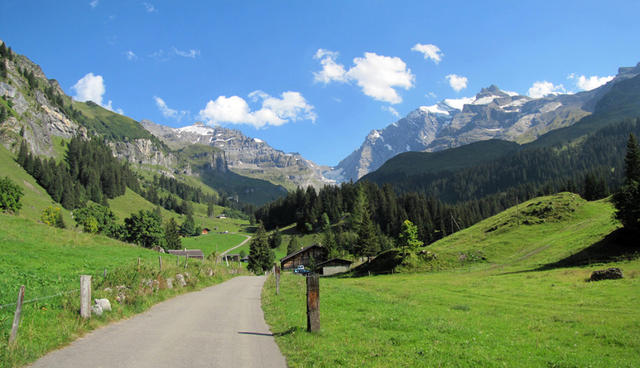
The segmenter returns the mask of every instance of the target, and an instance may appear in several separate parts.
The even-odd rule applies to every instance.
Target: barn
[[[327,276],[345,272],[349,271],[350,268],[353,262],[348,260],[338,258],[335,258],[316,264],[316,272],[325,276]]]
[[[327,249],[317,243],[308,247],[299,250],[288,255],[280,260],[281,264],[281,268],[284,270],[289,270],[294,269],[300,265],[306,266],[310,266],[312,264],[317,264],[326,260],[327,258]]]
[[[189,250],[186,249],[182,250],[168,250],[167,253],[181,257],[187,256],[185,257],[189,258],[198,259],[204,260],[204,256],[203,252],[199,249],[191,249]]]

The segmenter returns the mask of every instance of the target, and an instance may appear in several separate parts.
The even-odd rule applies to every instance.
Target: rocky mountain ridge
[[[261,139],[247,137],[238,130],[216,126],[212,127],[199,123],[179,128],[173,128],[151,122],[147,120],[142,120],[141,125],[171,148],[175,150],[183,149],[191,145],[202,145],[214,147],[224,152],[227,163],[229,169],[239,174],[255,178],[268,180],[292,189],[298,186],[305,187],[309,185],[320,187],[331,182],[322,175],[322,171],[327,171],[328,167],[318,165],[296,153],[287,153],[273,148]]]
[[[344,159],[332,170],[323,174],[339,182],[358,179],[381,166],[384,162],[398,154],[409,151],[421,151],[432,152],[460,146],[479,141],[491,139],[500,139],[523,143],[531,142],[546,132],[571,125],[593,112],[594,107],[601,97],[615,84],[640,74],[640,62],[636,67],[620,67],[616,77],[606,84],[593,90],[570,94],[549,95],[541,98],[533,98],[501,90],[495,85],[484,88],[474,97],[458,99],[447,99],[430,106],[421,106],[403,118],[379,130],[372,130],[359,148]]]

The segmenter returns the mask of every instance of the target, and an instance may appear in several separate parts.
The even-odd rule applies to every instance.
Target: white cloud
[[[339,53],[319,48],[313,58],[319,60],[323,68],[321,71],[313,73],[315,82],[321,82],[326,84],[332,81],[345,82],[347,81],[346,75],[346,71],[343,65],[336,63],[336,59]]]
[[[312,105],[308,104],[304,97],[299,92],[289,91],[283,92],[280,98],[273,97],[262,91],[258,90],[250,93],[248,97],[254,102],[258,103],[261,102],[261,109],[252,111],[246,100],[238,96],[220,96],[215,100],[210,100],[205,107],[199,114],[201,119],[205,120],[210,124],[225,123],[236,124],[247,124],[252,125],[257,128],[261,128],[269,125],[278,126],[291,122],[302,120],[310,120],[314,123],[317,117]]]
[[[133,51],[129,50],[125,52],[125,55],[129,61],[133,61],[138,59],[137,55],[133,52]]]
[[[144,6],[146,11],[150,13],[152,12],[156,12],[157,10],[154,6],[153,4],[147,2],[143,2],[143,6]]]
[[[124,113],[122,109],[113,109],[112,102],[110,99],[105,105],[103,102],[103,96],[106,92],[106,88],[104,82],[103,77],[99,75],[95,75],[92,73],[88,73],[78,81],[71,88],[75,93],[73,99],[83,102],[91,101],[105,108],[122,114]]]
[[[92,0],[89,4],[92,8],[96,8],[99,3],[99,0]]]
[[[535,81],[528,91],[528,95],[533,98],[540,98],[549,95],[554,95],[564,93],[566,93],[566,90],[562,84],[558,85],[554,85],[552,82],[544,81]]]
[[[423,54],[425,61],[430,59],[434,61],[437,65],[442,59],[444,55],[441,51],[436,45],[430,44],[422,44],[418,43],[410,50],[420,52]]]
[[[428,92],[425,96],[425,97],[430,98],[435,98],[433,99],[437,98],[437,95],[433,92],[432,91]]]
[[[175,47],[173,47],[172,50],[175,54],[182,57],[191,58],[195,59],[196,57],[200,55],[200,51],[195,49],[191,49],[187,51],[183,51],[178,49]]]
[[[337,53],[319,48],[314,58],[320,60],[324,68],[319,72],[314,72],[314,81],[328,83],[332,81],[344,82],[349,81],[355,81],[361,88],[364,94],[377,100],[396,104],[402,102],[402,98],[398,94],[395,88],[409,89],[413,87],[413,82],[415,78],[402,59],[380,55],[370,52],[366,52],[363,57],[353,58],[354,66],[346,71],[343,65],[336,63]]]
[[[169,108],[163,99],[157,96],[153,97],[157,107],[165,118],[171,118],[179,122],[185,117],[190,115],[189,111],[185,110],[180,111],[173,109]]]
[[[446,78],[449,82],[451,88],[458,92],[467,87],[467,84],[468,80],[466,77],[457,75],[455,74],[451,74],[446,76]]]
[[[576,80],[576,85],[579,89],[587,91],[592,90],[601,86],[612,80],[615,76],[602,76],[604,77],[595,76],[586,77],[585,75],[577,76],[572,73],[568,77],[567,79]]]
[[[362,89],[363,93],[377,100],[396,104],[402,102],[402,98],[398,94],[394,87],[399,88],[409,89],[413,87],[414,76],[403,61],[397,57],[389,57],[366,52],[364,58],[354,58],[354,65],[347,73],[348,78],[354,80]]]
[[[398,111],[391,106],[381,106],[381,109],[390,113],[395,117],[399,117],[399,115]]]

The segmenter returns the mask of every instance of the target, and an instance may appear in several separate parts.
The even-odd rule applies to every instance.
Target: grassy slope
[[[52,206],[62,207],[53,201],[47,192],[18,164],[14,160],[14,156],[0,144],[0,175],[3,177],[7,176],[22,188],[24,195],[21,201],[22,207],[17,216],[30,219],[34,221],[39,221],[43,209]],[[62,209],[63,216],[66,224],[70,226],[73,222],[69,211]]]
[[[488,260],[447,271],[354,278],[323,278],[320,283],[322,331],[313,335],[305,332],[305,301],[304,278],[284,273],[279,298],[274,295],[272,277],[263,291],[264,314],[291,366],[338,366],[411,367],[415,366],[488,367],[509,366],[554,367],[599,366],[631,367],[640,365],[640,309],[640,260],[635,260],[568,268],[557,268],[539,271],[541,265],[556,261],[598,242],[619,226],[612,219],[612,206],[605,201],[585,202],[566,193],[556,198],[545,197],[519,206],[519,227],[514,208],[432,245],[429,249],[437,253],[442,265],[454,266],[460,253],[481,251]],[[584,282],[592,270],[617,265],[625,272],[625,279],[592,283]],[[540,213],[554,214],[538,225],[522,225],[525,219],[524,210],[529,204]],[[538,211],[550,203],[558,207],[552,212]],[[527,216],[529,222],[540,222],[540,216]]]
[[[174,256],[163,255],[163,273],[158,272],[158,253],[101,236],[96,236],[69,230],[56,229],[16,216],[0,214],[0,305],[14,303],[20,285],[26,285],[25,300],[39,298],[79,288],[79,274],[93,275],[93,297],[110,297],[114,311],[101,317],[95,317],[88,321],[81,321],[78,317],[79,300],[76,293],[25,304],[16,347],[9,349],[7,343],[15,306],[11,305],[6,308],[0,308],[0,367],[20,366],[36,359],[52,349],[58,348],[90,330],[115,320],[128,317],[146,309],[155,303],[180,293],[223,281],[231,276],[224,267],[216,270],[216,277],[210,278],[202,276],[202,267],[216,267],[211,264],[202,264],[198,261],[189,261],[189,273],[200,278],[184,289],[163,290],[151,294],[138,291],[143,278],[168,278],[186,270],[181,266],[176,269]],[[114,302],[114,295],[102,291],[105,286],[114,287],[123,284],[131,290],[125,305]],[[141,272],[136,272],[138,256],[142,262]],[[101,276],[106,268],[109,274],[106,279]]]

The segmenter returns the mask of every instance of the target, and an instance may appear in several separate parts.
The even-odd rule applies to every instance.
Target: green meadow
[[[304,277],[283,272],[279,296],[275,295],[275,280],[270,277],[263,291],[263,307],[266,319],[291,367],[637,367],[640,362],[640,262],[637,258],[637,247],[616,243],[619,224],[612,219],[613,209],[608,201],[587,202],[574,195],[565,193],[554,196],[538,198],[520,205],[424,248],[436,256],[396,266],[396,274],[356,277],[349,276],[320,278],[321,332],[306,333],[306,302]],[[624,279],[587,282],[592,270],[619,266],[625,274]]]

